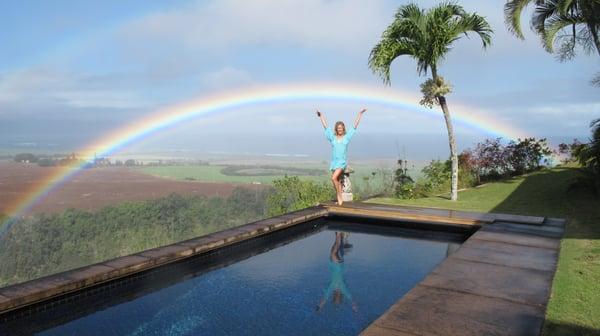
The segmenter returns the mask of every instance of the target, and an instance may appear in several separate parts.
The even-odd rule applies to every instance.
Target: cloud
[[[600,115],[600,103],[586,103],[582,104],[578,103],[569,104],[546,106],[538,106],[528,109],[530,113],[539,115],[544,116],[559,117],[563,116],[567,114],[571,117],[587,117],[591,119],[596,116]]]
[[[58,106],[86,108],[84,107],[99,108],[140,108],[149,105],[135,90],[125,89],[123,85],[119,85],[118,77],[89,75],[62,71],[46,67],[35,67],[24,70],[11,72],[0,77],[0,103],[6,104],[39,105],[48,104],[48,108]]]
[[[257,0],[253,1],[233,0],[201,1],[185,7],[165,12],[151,14],[125,25],[119,33],[134,54],[158,44],[170,48],[201,50],[205,54],[219,53],[247,46],[286,46],[316,48],[324,48],[338,51],[362,49],[376,40],[391,17],[391,13],[385,10],[382,1],[367,1],[358,0],[338,1],[310,0],[301,1],[289,0]]]

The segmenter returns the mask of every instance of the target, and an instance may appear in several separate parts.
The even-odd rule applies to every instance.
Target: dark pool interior
[[[0,334],[21,335],[37,334],[42,335],[357,335],[420,281],[466,239],[467,233],[417,230],[383,222],[356,223],[354,219],[318,219],[191,258],[97,286],[0,316]]]

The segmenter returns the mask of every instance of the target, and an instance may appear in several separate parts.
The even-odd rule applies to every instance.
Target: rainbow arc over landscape
[[[379,105],[428,115],[437,118],[442,118],[441,112],[437,109],[424,108],[418,104],[419,96],[388,88],[333,83],[319,84],[300,84],[254,87],[206,96],[162,109],[151,115],[102,137],[74,153],[80,157],[89,160],[95,157],[111,157],[128,146],[186,121],[253,105],[287,103],[314,100],[322,101],[327,100],[356,103],[357,107]],[[513,126],[503,123],[491,114],[484,111],[453,104],[451,108],[453,121],[492,136],[514,139],[525,137],[527,133]],[[61,167],[56,169],[42,182],[29,188],[23,196],[8,205],[8,215],[14,218],[24,214],[47,195],[84,169],[86,165],[78,167]]]

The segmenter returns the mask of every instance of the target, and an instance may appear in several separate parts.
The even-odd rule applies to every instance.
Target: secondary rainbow
[[[357,109],[362,105],[372,107],[376,105],[400,109],[442,118],[440,109],[428,109],[418,105],[419,96],[388,88],[378,88],[334,83],[332,84],[311,84],[268,86],[234,91],[204,97],[162,109],[131,125],[117,130],[76,152],[79,157],[91,160],[94,156],[105,157],[113,155],[130,145],[182,122],[197,118],[253,105],[285,103],[311,100],[317,102],[328,100],[357,103]],[[512,139],[526,136],[525,132],[513,126],[505,124],[493,118],[491,113],[451,103],[452,119],[458,123],[480,131],[488,135]],[[47,195],[82,170],[84,166],[79,167],[66,167],[58,168],[43,181],[32,187],[21,197],[8,206],[8,216],[18,217],[24,214]],[[439,132],[446,132],[443,128]]]

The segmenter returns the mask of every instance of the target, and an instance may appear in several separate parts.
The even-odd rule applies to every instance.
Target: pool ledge
[[[496,213],[483,213],[418,207],[356,202],[345,203],[340,207],[336,203],[330,202],[322,204],[329,210],[329,214],[338,215],[346,215],[360,217],[366,217],[408,221],[430,223],[438,223],[448,225],[470,226],[488,224],[502,221],[539,226],[544,225],[545,217],[528,216]]]

